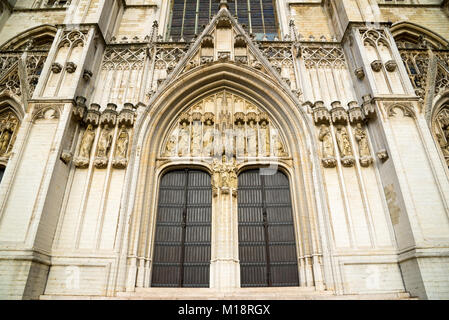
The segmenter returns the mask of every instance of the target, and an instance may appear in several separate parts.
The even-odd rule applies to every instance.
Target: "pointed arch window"
[[[171,38],[175,41],[190,40],[196,35],[200,34],[204,25],[207,25],[212,18],[219,10],[219,1],[213,0],[172,0],[169,23],[167,31],[167,37]],[[236,17],[239,23],[246,26],[249,33],[255,35],[256,40],[273,40],[278,34],[278,27],[275,0],[235,0],[228,3],[230,13]]]

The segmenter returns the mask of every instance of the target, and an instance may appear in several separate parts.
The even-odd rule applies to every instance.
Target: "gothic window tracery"
[[[196,35],[200,34],[203,29],[203,26],[208,24],[213,17],[219,10],[219,1],[213,0],[172,0],[169,24],[166,35],[176,41],[187,41]],[[272,40],[278,35],[277,16],[275,2],[274,0],[236,0],[228,2],[230,13],[236,17],[239,23],[246,26],[249,33],[254,34],[257,40]]]

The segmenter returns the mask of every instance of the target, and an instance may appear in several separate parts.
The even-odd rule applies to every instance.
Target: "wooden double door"
[[[152,287],[209,287],[211,248],[212,197],[211,186],[211,179],[209,174],[200,170],[183,169],[169,172],[162,177],[159,189],[159,198],[153,259]],[[238,204],[239,258],[240,262],[242,287],[287,286],[298,286],[299,282],[296,249],[289,184],[288,178],[281,172],[268,176],[260,175],[259,170],[248,170],[239,175]]]

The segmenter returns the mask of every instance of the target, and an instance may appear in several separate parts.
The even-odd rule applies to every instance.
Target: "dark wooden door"
[[[208,287],[211,249],[211,180],[210,175],[202,171],[184,169],[169,172],[162,177],[160,186],[153,260],[152,287]]]
[[[260,170],[250,170],[242,173],[239,177],[238,210],[239,224],[239,256],[241,271],[241,287],[294,286],[299,286],[299,279],[295,238],[288,177],[281,172],[271,175],[260,175]]]

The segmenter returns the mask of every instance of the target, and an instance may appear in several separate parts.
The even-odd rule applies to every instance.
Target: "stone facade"
[[[315,293],[315,298],[412,296],[424,299],[449,299],[449,0],[355,0],[275,1],[279,34],[272,40],[255,38],[230,10],[226,0],[219,1],[220,9],[192,40],[172,41],[167,32],[171,14],[170,0],[74,0],[70,1],[0,0],[0,166],[4,172],[0,186],[0,299],[33,299],[59,297],[205,297],[209,298],[242,297],[240,278],[238,222],[239,175],[249,168],[267,167],[282,171],[289,178],[300,287],[286,289],[284,298],[301,298]],[[151,287],[160,177],[175,168],[197,168],[211,174],[212,207],[210,289],[157,289]],[[280,288],[252,289],[253,297],[284,297]],[[224,132],[231,128],[236,137],[229,140]],[[208,134],[208,129],[218,130],[220,138]]]

